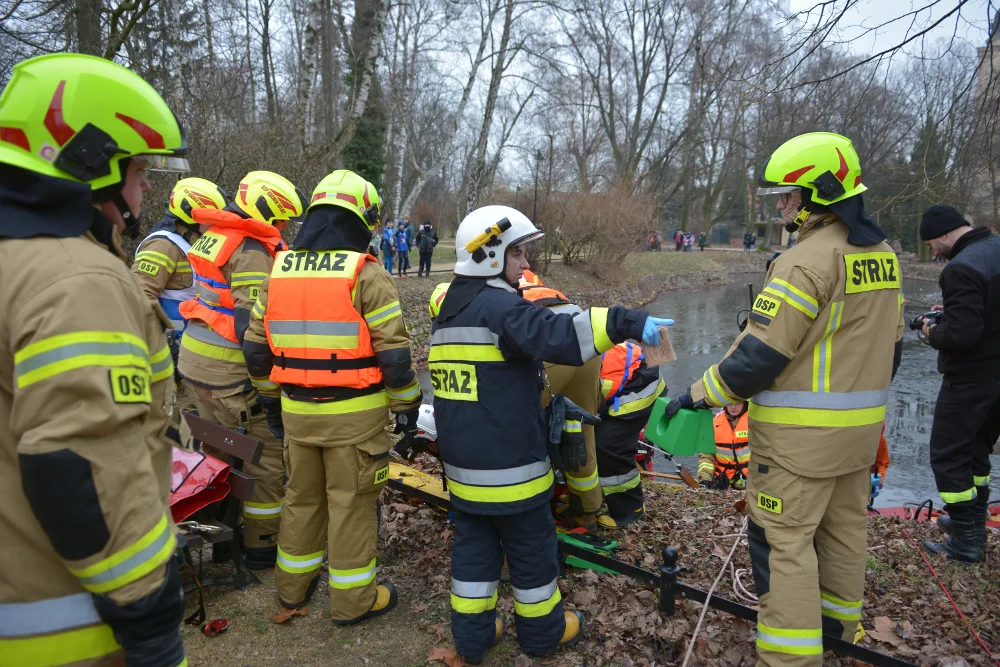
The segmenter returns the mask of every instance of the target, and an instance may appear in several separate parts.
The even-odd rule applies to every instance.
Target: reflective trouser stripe
[[[568,473],[564,473],[568,487],[578,491],[587,491],[596,488],[600,482],[596,468],[591,474],[585,477],[575,477]]]
[[[451,593],[451,605],[456,612],[467,614],[476,614],[485,612],[495,608],[497,599],[497,589],[500,581],[482,582],[466,582],[452,578]]]
[[[830,388],[830,374],[832,355],[832,338],[841,325],[844,302],[834,302],[832,306],[828,323],[824,334],[813,350],[813,369],[812,392],[828,392]]]
[[[846,601],[821,591],[821,608],[822,614],[843,621],[861,621],[862,609],[863,601]]]
[[[462,468],[445,463],[444,467],[449,483],[449,491],[458,498],[472,502],[497,503],[514,502],[531,498],[549,489],[554,481],[550,460],[546,460],[507,469],[481,470]]]
[[[324,555],[323,551],[301,556],[292,555],[282,550],[280,543],[277,548],[277,566],[283,571],[294,574],[313,572],[321,568]]]
[[[32,342],[14,353],[14,378],[19,389],[59,374],[80,368],[96,366],[111,367],[134,367],[149,370],[148,348],[145,341],[134,335],[124,332],[90,331],[58,335]]]
[[[975,487],[987,486],[991,483],[991,479],[990,475],[982,476],[977,476],[973,476],[974,485]]]
[[[637,467],[629,472],[621,475],[606,477],[600,477],[600,482],[602,490],[605,495],[624,492],[637,487],[641,482],[640,474]]]
[[[749,418],[754,421],[778,424],[812,427],[822,427],[843,428],[876,424],[885,420],[886,406],[848,410],[829,410],[785,407],[781,408],[765,407],[750,400],[749,409]]]
[[[556,578],[544,586],[532,589],[520,589],[513,586],[515,613],[520,616],[528,618],[535,618],[544,616],[551,612],[556,605],[561,601],[561,597]]]
[[[822,629],[788,629],[771,627],[758,622],[756,643],[758,648],[776,652],[797,655],[823,655]]]
[[[102,625],[72,630],[60,633],[28,638],[0,639],[0,662],[5,665],[30,666],[41,666],[74,664],[114,653],[121,648],[115,639],[110,626]]]
[[[974,487],[962,492],[939,492],[939,495],[946,504],[954,504],[962,502],[974,500],[978,497],[978,493],[975,487]]]
[[[176,541],[164,514],[155,526],[138,540],[128,547],[86,568],[70,571],[88,591],[99,594],[115,590],[141,578],[151,572],[170,558],[176,547]]]
[[[160,351],[150,357],[150,369],[151,371],[150,382],[154,383],[169,378],[173,376],[174,368],[169,346],[164,346]]]
[[[244,518],[263,520],[278,519],[282,514],[283,502],[267,503],[244,501],[243,506],[243,514]]]
[[[367,585],[375,579],[376,573],[376,560],[374,557],[368,566],[352,569],[342,570],[329,567],[329,584],[332,588],[343,589],[362,587]]]
[[[0,603],[0,638],[13,638],[59,632],[96,624],[101,622],[91,595],[85,592],[67,596],[31,602]]]
[[[281,400],[282,410],[292,414],[314,415],[335,414],[345,414],[364,411],[388,406],[388,396],[384,390],[377,393],[350,399],[341,399],[327,402],[294,400],[282,393]]]

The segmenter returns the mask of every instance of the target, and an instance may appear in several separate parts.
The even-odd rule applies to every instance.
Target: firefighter
[[[750,448],[748,442],[748,427],[747,403],[743,402],[728,405],[716,415],[713,422],[716,447],[715,454],[704,454],[699,455],[698,480],[704,488],[724,489],[728,488],[744,489],[748,473],[748,466],[750,458]]]
[[[305,195],[288,180],[272,172],[255,171],[244,176],[234,201],[221,210],[207,208],[193,209],[192,218],[205,230],[187,254],[194,273],[196,298],[181,303],[180,314],[189,321],[181,342],[179,373],[192,384],[199,416],[227,428],[245,428],[250,436],[266,443],[259,464],[246,464],[245,471],[256,479],[252,499],[243,503],[241,544],[250,569],[273,568],[277,555],[277,535],[282,511],[284,474],[280,428],[281,406],[277,398],[257,395],[259,390],[269,390],[277,386],[266,378],[250,378],[241,346],[261,284],[271,269],[276,252],[282,247],[280,231],[302,214]],[[221,452],[208,452],[225,459]]]
[[[562,470],[568,489],[568,504],[560,514],[561,518],[567,519],[576,526],[591,530],[597,528],[597,517],[603,501],[598,474],[598,465],[594,432],[595,425],[583,423],[581,427],[586,449],[587,459],[584,467]],[[555,394],[561,393],[591,414],[597,414],[600,400],[599,378],[601,367],[600,357],[595,356],[580,367],[548,363],[544,363],[544,387],[542,393],[542,407],[546,407]],[[518,288],[519,295],[536,305],[549,308],[553,312],[575,315],[582,312],[582,308],[572,302],[562,293],[543,284],[540,278],[529,270],[527,276],[522,276]]]
[[[640,472],[635,460],[638,438],[648,419],[656,399],[665,391],[665,383],[660,377],[658,368],[647,366],[641,347],[631,342],[625,342],[602,354],[600,377],[601,405],[600,409],[601,423],[595,427],[599,480],[608,510],[598,517],[598,524],[606,528],[622,528],[644,517],[644,503]]]
[[[861,617],[866,557],[867,504],[870,488],[870,467],[876,455],[889,386],[900,359],[903,328],[899,260],[884,241],[885,233],[863,210],[860,160],[850,140],[832,133],[810,133],[788,140],[773,153],[761,173],[760,194],[779,194],[778,209],[789,231],[799,231],[799,242],[774,260],[767,273],[765,287],[754,301],[747,326],[719,364],[710,367],[686,394],[667,404],[666,417],[672,417],[680,407],[720,407],[749,400],[749,438],[752,445],[747,491],[750,509],[749,542],[760,609],[757,638],[760,665],[821,665],[823,631],[852,642]]]
[[[525,269],[524,244],[543,235],[522,213],[506,206],[485,206],[468,214],[457,229],[455,275],[433,326],[429,359],[439,451],[448,480],[455,525],[452,559],[452,630],[458,652],[468,664],[481,664],[489,648],[502,637],[503,625],[495,611],[501,568],[506,553],[513,587],[517,635],[523,651],[546,655],[581,638],[585,622],[581,612],[564,612],[557,583],[559,569],[554,521],[549,505],[554,479],[546,444],[548,430],[541,406],[542,370],[540,360],[579,366],[629,337],[659,344],[658,319],[622,307],[596,308],[573,315],[555,313],[519,298],[516,288]]]
[[[389,411],[395,412],[401,450],[413,449],[422,394],[411,364],[410,342],[393,280],[366,248],[380,216],[380,199],[375,187],[350,170],[337,170],[326,176],[316,187],[305,220],[290,250],[278,254],[270,276],[263,283],[243,346],[250,374],[266,394],[280,400],[287,449],[288,481],[280,528],[276,582],[281,605],[294,609],[306,603],[319,581],[324,549],[328,543],[331,618],[336,625],[346,625],[384,614],[396,605],[397,591],[391,582],[376,583],[377,500],[388,479],[388,454],[393,445],[385,430]]]
[[[164,335],[167,320],[160,308],[145,297],[128,272],[120,236],[136,234],[149,170],[187,171],[185,135],[167,104],[151,86],[125,68],[101,58],[63,52],[18,62],[0,97],[0,446],[0,531],[3,535],[3,566],[0,570],[0,664],[23,667],[59,665],[186,665],[179,628],[184,614],[175,537],[169,508],[171,443],[162,437],[173,392],[173,366]]]

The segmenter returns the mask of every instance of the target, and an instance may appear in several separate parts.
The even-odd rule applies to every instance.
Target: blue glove
[[[879,474],[874,474],[874,472],[871,476],[871,488],[870,495],[872,501],[880,494],[880,485],[881,479]]]
[[[642,342],[649,346],[658,346],[660,342],[659,326],[672,326],[675,320],[669,319],[657,318],[648,316],[644,325],[642,335]]]

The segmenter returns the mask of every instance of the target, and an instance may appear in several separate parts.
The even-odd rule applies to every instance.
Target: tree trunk
[[[251,22],[249,0],[244,0],[245,18],[246,69],[249,78],[250,100],[250,119],[252,122],[256,120],[256,80],[254,74],[255,69],[251,49],[252,44],[250,24]]]
[[[209,69],[211,73],[214,73],[214,60],[215,62],[212,22],[209,0],[203,0],[203,10],[205,26],[207,52]]]
[[[98,56],[102,56],[104,52],[103,38],[100,20],[100,14],[102,7],[102,0],[76,0],[77,26],[77,46],[80,53]]]
[[[298,86],[297,113],[297,121],[300,127],[300,153],[305,151],[307,147],[311,142],[312,110],[314,106],[314,89],[313,82],[315,77],[318,61],[317,55],[322,36],[324,0],[311,0],[308,5],[304,38],[302,61]]]
[[[262,35],[261,50],[263,63],[267,113],[269,122],[272,126],[276,123],[275,112],[275,98],[272,76],[270,49],[270,41],[269,22],[271,6],[271,0],[261,0],[262,16]]]

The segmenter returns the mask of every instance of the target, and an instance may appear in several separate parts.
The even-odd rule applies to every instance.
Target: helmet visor
[[[513,247],[531,242],[539,239],[543,237],[545,233],[536,230],[510,243],[510,246]]]
[[[800,189],[800,186],[777,186],[773,187],[759,187],[756,194],[759,196],[778,194],[784,194],[794,192]]]
[[[132,160],[138,162],[141,167],[151,171],[181,173],[185,173],[190,171],[190,165],[186,158],[171,155],[147,154],[133,156]]]

